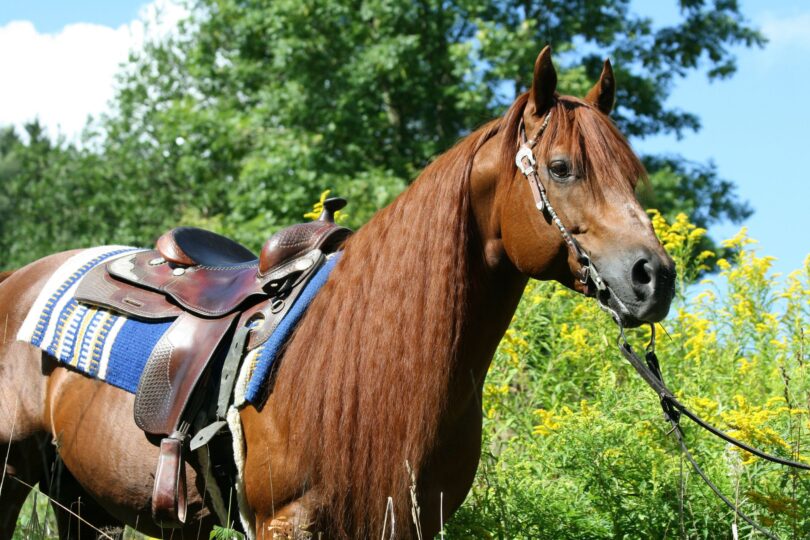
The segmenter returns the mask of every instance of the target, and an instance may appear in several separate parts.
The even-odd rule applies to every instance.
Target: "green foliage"
[[[209,536],[209,540],[244,540],[245,536],[241,533],[233,529],[218,526],[214,526],[214,527]]]
[[[134,53],[122,71],[110,114],[89,125],[79,146],[46,140],[35,123],[22,138],[8,130],[0,135],[0,268],[18,266],[56,250],[108,243],[148,245],[165,229],[185,220],[224,232],[255,248],[279,227],[301,219],[300,212],[327,186],[352,200],[350,225],[360,225],[404,188],[430,160],[476,126],[498,115],[529,84],[536,53],[548,42],[555,49],[561,91],[582,96],[598,76],[603,56],[612,57],[619,88],[615,118],[622,131],[633,137],[698,129],[698,118],[665,105],[672,84],[693,70],[705,71],[710,78],[729,76],[735,69],[731,46],[760,46],[765,41],[743,18],[735,1],[682,0],[679,23],[661,28],[631,10],[629,0],[510,0],[499,2],[452,0],[346,2],[342,0],[278,0],[270,3],[245,0],[204,0],[190,5],[191,15],[175,36]],[[685,209],[695,221],[744,218],[750,211],[709,166],[679,165],[679,158],[649,160],[659,209],[667,215]]]
[[[485,421],[482,460],[472,493],[447,528],[448,537],[559,539],[639,538],[728,538],[734,517],[680,458],[677,442],[669,436],[655,396],[617,352],[615,325],[592,301],[553,284],[530,282],[512,324],[499,349],[487,379],[484,400]],[[743,232],[723,245],[736,253],[734,261],[720,260],[721,273],[716,283],[707,281],[690,294],[684,288],[700,271],[708,255],[692,256],[705,233],[682,215],[669,224],[656,212],[653,220],[658,234],[676,260],[682,280],[672,316],[658,328],[658,351],[668,383],[701,416],[738,438],[779,456],[810,459],[808,400],[810,396],[806,329],[810,323],[810,255],[802,269],[790,275],[781,287],[769,272],[771,258],[757,255]],[[808,537],[810,520],[802,510],[810,503],[810,482],[805,474],[770,464],[725,445],[684,419],[687,443],[712,480],[747,513],[783,537]],[[648,340],[649,330],[636,330],[631,338],[640,348]],[[743,538],[751,528],[737,520]]]
[[[55,515],[49,505],[47,498],[43,496],[35,489],[26,501],[22,509],[15,529],[12,538],[14,540],[45,540],[56,537],[57,532]]]
[[[95,171],[86,167],[75,147],[48,140],[39,124],[35,122],[26,126],[27,143],[23,144],[11,128],[0,131],[0,235],[0,268],[17,264],[77,245],[84,245],[92,239],[103,238],[110,228],[99,230],[97,223],[104,223],[104,215],[110,216],[113,211],[104,205],[95,208],[98,198],[98,186]]]

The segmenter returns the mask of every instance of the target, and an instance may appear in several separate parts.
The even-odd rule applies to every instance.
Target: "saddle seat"
[[[202,318],[217,318],[235,312],[252,298],[256,300],[275,296],[293,286],[298,278],[320,262],[319,257],[337,250],[352,231],[333,222],[334,213],[346,204],[345,200],[336,198],[325,201],[323,213],[317,221],[292,225],[272,235],[266,242],[258,258],[248,249],[236,242],[213,232],[191,227],[179,227],[166,232],[158,239],[156,250],[139,252],[119,258],[107,264],[105,270],[89,273],[80,285],[77,297],[82,300],[146,319],[172,318],[178,315],[178,311],[187,311]],[[148,292],[158,292],[170,300],[169,304],[157,302]]]
[[[167,262],[177,265],[188,266],[226,267],[247,264],[257,261],[256,255],[247,248],[231,239],[210,231],[193,227],[177,227],[163,234],[157,241],[156,248]]]

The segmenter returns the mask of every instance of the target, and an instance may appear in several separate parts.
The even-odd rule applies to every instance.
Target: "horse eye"
[[[569,168],[567,163],[563,160],[555,160],[550,163],[548,168],[554,177],[561,179],[567,178],[570,174]]]

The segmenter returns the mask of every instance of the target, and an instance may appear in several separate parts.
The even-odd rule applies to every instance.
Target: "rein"
[[[516,166],[529,181],[537,210],[545,217],[546,213],[558,229],[569,249],[574,255],[581,266],[579,279],[582,284],[593,283],[597,290],[596,296],[599,306],[610,315],[619,328],[618,349],[649,387],[658,395],[665,419],[672,426],[668,434],[674,434],[682,451],[695,471],[716,495],[733,511],[756,530],[772,540],[779,540],[773,533],[759,525],[724,495],[699,466],[686,445],[680,423],[681,414],[685,416],[707,431],[727,442],[762,459],[801,470],[810,470],[810,465],[772,455],[752,447],[720,430],[704,420],[679,401],[665,383],[655,351],[655,324],[650,322],[651,336],[643,361],[627,341],[620,315],[608,305],[607,300],[611,295],[616,303],[626,308],[619,298],[602,279],[589,256],[567,229],[550,203],[536,166],[537,162],[532,150],[548,126],[551,114],[549,110],[535,136],[527,140],[524,122],[520,120],[519,129],[521,145],[515,157]]]

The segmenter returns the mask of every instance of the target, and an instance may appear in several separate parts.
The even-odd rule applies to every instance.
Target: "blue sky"
[[[751,236],[759,241],[760,253],[777,257],[774,270],[784,273],[800,268],[810,249],[810,168],[807,163],[810,152],[810,114],[806,91],[810,82],[810,2],[778,0],[741,0],[741,9],[747,19],[754,22],[769,36],[770,42],[764,49],[735,49],[738,59],[738,71],[731,79],[709,83],[704,75],[694,74],[677,83],[667,104],[698,114],[703,128],[678,140],[673,136],[659,136],[633,142],[638,151],[648,153],[676,153],[696,161],[712,160],[717,164],[720,176],[735,181],[740,196],[751,203],[756,213],[745,223]],[[656,23],[665,24],[674,21],[678,14],[673,2],[653,1],[634,1],[637,10],[651,16]],[[713,235],[724,238],[733,235],[739,226],[721,225],[713,228]]]
[[[702,123],[702,130],[678,140],[673,136],[659,136],[633,142],[637,150],[644,153],[675,153],[694,161],[714,160],[722,177],[736,181],[739,195],[752,204],[756,212],[746,223],[752,236],[759,240],[761,253],[776,256],[775,270],[785,272],[799,268],[810,249],[810,169],[806,162],[810,149],[810,108],[807,104],[806,91],[810,81],[810,3],[797,0],[740,0],[744,16],[762,29],[771,40],[764,50],[737,48],[738,71],[731,79],[709,83],[701,73],[694,73],[676,84],[668,104],[698,114]],[[0,95],[0,123],[20,122],[12,113],[3,114],[4,107],[26,117],[36,114],[48,125],[52,116],[59,116],[58,126],[50,129],[68,133],[80,126],[87,111],[98,114],[111,94],[111,84],[91,83],[91,79],[108,80],[117,63],[123,60],[135,19],[144,12],[145,2],[128,0],[76,0],[69,2],[50,0],[0,3],[0,32],[12,21],[29,21],[32,27],[18,26],[16,33],[43,45],[43,59],[61,52],[66,55],[97,54],[104,48],[117,51],[114,61],[110,53],[105,59],[107,72],[88,73],[72,78],[86,81],[70,95],[70,82],[38,86],[57,86],[50,95],[32,97],[32,113],[20,104],[23,95]],[[679,18],[675,0],[632,0],[633,10],[651,16],[657,25],[672,23]],[[79,26],[68,32],[65,26],[91,22],[94,33],[84,41],[66,38],[79,32]],[[729,237],[737,231],[737,226],[719,225],[711,231],[718,237]],[[114,29],[115,48],[97,45],[110,38]],[[63,117],[66,106],[75,110],[73,118]],[[8,45],[0,39],[0,63]],[[32,69],[30,77],[45,77],[41,70]],[[64,45],[53,37],[60,35],[70,44]]]
[[[0,4],[0,25],[13,20],[27,20],[33,22],[38,31],[45,33],[55,33],[61,30],[66,25],[71,23],[88,22],[112,27],[116,27],[128,23],[137,17],[140,6],[147,3],[143,1],[119,0],[75,0],[68,2],[61,0],[7,0]]]

